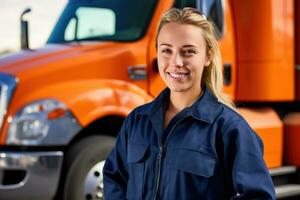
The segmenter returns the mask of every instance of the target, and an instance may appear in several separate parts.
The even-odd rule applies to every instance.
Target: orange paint
[[[295,36],[295,44],[296,55],[295,53],[296,61],[296,100],[299,101],[300,101],[300,2],[299,0],[295,0]]]
[[[300,113],[298,112],[294,112],[296,113],[291,113],[284,118],[284,126],[285,132],[284,139],[284,158],[285,164],[292,165],[300,166],[300,117]]]
[[[283,137],[283,126],[282,122],[276,113],[272,108],[261,108],[251,109],[243,108],[238,110],[253,129],[261,138],[263,142],[264,146],[264,158],[267,165],[270,168],[280,167],[282,165]]]
[[[294,35],[294,9],[293,0],[279,0],[275,1],[271,0],[256,1],[248,0],[243,1],[237,0],[233,0],[233,9],[235,25],[235,31],[237,43],[237,63],[238,67],[237,80],[237,100],[242,101],[257,101],[261,102],[278,101],[290,101],[295,99],[295,86],[294,44],[295,40]]]

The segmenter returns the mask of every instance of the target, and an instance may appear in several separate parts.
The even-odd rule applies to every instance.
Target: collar
[[[187,113],[196,119],[210,124],[213,123],[216,118],[221,112],[223,110],[223,106],[219,103],[216,97],[205,87],[203,89],[203,94],[197,101],[192,104],[192,106],[187,108],[189,110]],[[163,121],[163,117],[164,107],[165,103],[169,100],[170,92],[169,88],[165,88],[159,95],[155,100],[145,106],[143,110],[142,108],[137,114],[147,115],[150,117],[151,121],[156,122]]]

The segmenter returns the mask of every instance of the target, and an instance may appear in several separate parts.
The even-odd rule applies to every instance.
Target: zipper
[[[157,198],[159,187],[161,172],[161,168],[162,164],[161,166],[162,161],[163,149],[162,145],[159,146],[160,150],[158,155],[157,158],[158,162],[157,160],[157,166],[158,168],[156,176],[155,192],[155,194],[153,199],[156,200]]]
[[[155,191],[153,200],[157,200],[158,193],[160,181],[161,172],[163,157],[164,150],[166,147],[168,141],[170,137],[174,131],[174,130],[178,124],[179,123],[188,117],[188,116],[185,117],[179,120],[175,123],[170,131],[170,132],[167,136],[166,140],[165,141],[163,145],[161,142],[159,149],[159,153],[157,157],[157,165],[158,169],[156,175]]]

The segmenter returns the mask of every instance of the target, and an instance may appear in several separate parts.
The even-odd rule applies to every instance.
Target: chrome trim
[[[57,191],[59,180],[63,159],[63,152],[60,151],[52,152],[5,152],[1,151],[0,154],[0,174],[4,174],[4,170],[9,170],[16,169],[25,170],[26,174],[24,178],[20,183],[11,185],[2,185],[2,178],[0,181],[0,199],[7,199],[14,200],[25,199],[38,200],[42,199],[45,200],[52,199]]]
[[[226,9],[225,5],[226,6],[225,0],[221,0],[221,5],[223,13],[223,27],[221,31],[222,37],[224,36],[225,32],[226,28],[225,30],[226,22],[226,18],[225,20],[226,16],[226,13],[225,15]]]
[[[129,77],[133,80],[146,80],[147,78],[147,76],[146,65],[140,65],[136,66],[129,66],[128,69],[128,73]]]
[[[7,113],[7,109],[14,91],[17,85],[18,81],[18,79],[11,75],[3,73],[0,73],[0,128],[2,127],[4,118],[6,113]]]
[[[0,84],[0,124],[2,125],[4,118],[5,115],[7,111],[7,98],[8,100],[7,96],[8,86],[4,84]]]
[[[102,200],[104,199],[103,182],[103,169],[105,162],[105,160],[101,160],[101,161],[97,163],[90,169],[85,178],[84,185],[84,195],[85,197],[88,195],[92,197],[91,200]]]

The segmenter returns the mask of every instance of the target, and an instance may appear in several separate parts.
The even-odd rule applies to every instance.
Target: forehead
[[[158,45],[163,44],[163,43],[170,44],[173,46],[193,45],[196,46],[201,47],[205,46],[205,41],[203,37],[203,33],[201,28],[194,25],[187,24],[169,23],[163,26],[159,33],[157,40]]]

